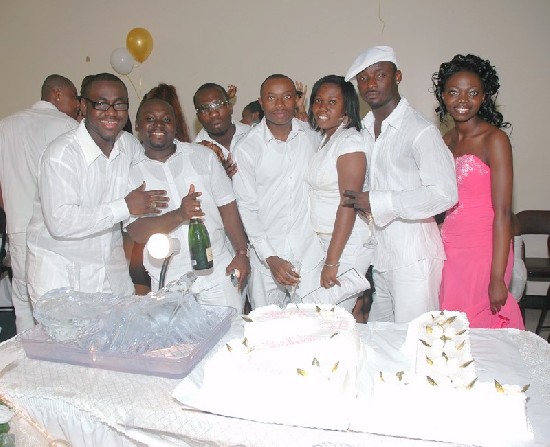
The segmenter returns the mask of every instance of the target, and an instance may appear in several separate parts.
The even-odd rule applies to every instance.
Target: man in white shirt
[[[79,103],[75,86],[68,78],[53,73],[45,79],[41,91],[41,99],[30,108],[0,120],[0,180],[6,213],[10,255],[13,274],[12,285],[12,300],[15,311],[17,332],[21,332],[32,327],[34,323],[25,276],[27,232],[27,228],[32,215],[33,203],[37,189],[37,177],[39,158],[50,142],[60,135],[75,128],[78,124],[76,120],[79,108]]]
[[[233,121],[233,107],[227,92],[222,86],[214,83],[205,83],[197,89],[193,97],[193,100],[197,114],[197,118],[203,127],[196,137],[195,142],[200,143],[214,150],[226,169],[226,171],[230,177],[235,173],[237,168],[233,161],[231,154],[237,142],[247,133],[250,128],[248,125]]]
[[[246,105],[242,111],[242,116],[241,123],[253,126],[257,125],[263,118],[264,114],[262,110],[258,100],[255,100]]]
[[[437,128],[409,105],[406,99],[399,96],[398,85],[402,79],[392,47],[379,46],[371,48],[359,56],[348,71],[346,80],[356,78],[360,95],[372,109],[363,120],[363,131],[367,152],[367,191],[358,193],[349,191],[345,204],[353,206],[374,220],[377,243],[373,264],[373,277],[376,290],[368,321],[385,321],[408,322],[425,312],[438,309],[442,267],[445,256],[440,235],[433,216],[451,207],[457,200],[457,188],[453,159]]]
[[[71,287],[78,291],[91,293],[100,292],[128,295],[134,293],[123,249],[120,222],[134,215],[159,212],[166,204],[165,191],[144,191],[145,184],[129,193],[129,177],[130,165],[140,151],[139,141],[122,130],[128,119],[128,94],[124,83],[117,77],[107,72],[95,76],[85,85],[81,106],[86,117],[76,129],[65,134],[53,141],[42,155],[38,177],[38,195],[34,203],[33,215],[28,228],[28,240],[27,279],[30,296],[33,303],[52,288]]]
[[[136,242],[145,243],[153,233],[165,233],[180,241],[180,250],[171,259],[166,275],[166,282],[173,280],[192,270],[188,241],[189,221],[193,216],[204,217],[204,223],[209,233],[214,263],[213,269],[194,271],[198,278],[193,286],[201,303],[231,306],[242,314],[245,299],[240,293],[247,279],[250,269],[246,237],[237,207],[231,182],[214,153],[201,145],[185,143],[175,140],[175,118],[173,109],[168,103],[159,99],[150,99],[141,104],[137,114],[136,127],[144,148],[138,162],[131,169],[131,184],[138,185],[145,181],[150,187],[167,188],[170,203],[165,213],[159,216],[142,217],[132,222],[127,228],[129,233]],[[144,263],[151,277],[153,291],[158,290],[162,260],[153,259],[145,248],[143,255]],[[238,287],[233,285],[229,275],[234,270],[238,270]]]
[[[291,78],[278,74],[269,76],[262,84],[260,91],[260,102],[265,114],[263,121],[251,129],[237,144],[234,151],[239,168],[232,180],[240,213],[253,250],[251,257],[252,271],[249,283],[249,297],[253,308],[270,304],[281,304],[287,288],[297,287],[295,292],[298,298],[319,287],[319,278],[324,256],[324,251],[310,222],[308,192],[308,186],[305,180],[309,162],[319,142],[319,137],[307,124],[294,118],[296,103],[296,90]],[[298,263],[302,264],[299,274],[295,271]]]

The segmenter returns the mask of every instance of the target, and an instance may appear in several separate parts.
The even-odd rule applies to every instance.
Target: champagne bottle
[[[192,266],[193,270],[201,270],[213,268],[213,260],[211,244],[208,231],[200,218],[195,217],[190,219],[188,237]]]

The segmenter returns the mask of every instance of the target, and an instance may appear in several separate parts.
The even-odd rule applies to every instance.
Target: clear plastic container
[[[233,317],[237,312],[232,307],[201,305],[207,314],[213,321],[212,329],[204,338],[187,343],[147,352],[141,355],[125,355],[114,352],[105,352],[82,349],[74,343],[62,343],[54,340],[44,331],[43,326],[39,325],[21,335],[21,340],[27,356],[33,359],[65,363],[132,373],[160,376],[171,378],[184,378],[230,328]]]

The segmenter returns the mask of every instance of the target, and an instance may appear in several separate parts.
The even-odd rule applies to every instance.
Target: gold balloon
[[[143,28],[134,28],[128,33],[126,42],[126,46],[129,51],[134,59],[138,62],[144,62],[148,58],[152,51],[153,47],[153,40],[151,35],[147,29]]]

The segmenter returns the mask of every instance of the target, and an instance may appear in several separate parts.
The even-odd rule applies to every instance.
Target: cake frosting
[[[244,337],[226,342],[205,364],[202,391],[216,396],[219,401],[232,402],[229,414],[260,421],[320,428],[347,429],[349,424],[349,414],[356,396],[356,379],[360,344],[356,323],[352,315],[344,309],[337,306],[309,304],[290,304],[284,310],[273,305],[256,309],[244,318]],[[218,404],[218,411],[223,415],[223,410]]]
[[[406,341],[401,350],[410,361],[406,367],[396,370],[379,371],[373,379],[372,395],[359,404],[358,412],[363,415],[360,430],[376,433],[439,441],[446,441],[480,445],[502,445],[512,440],[521,441],[533,438],[526,416],[526,386],[501,384],[496,380],[483,382],[478,378],[475,362],[471,352],[468,321],[465,313],[445,311],[425,313],[409,325]]]

